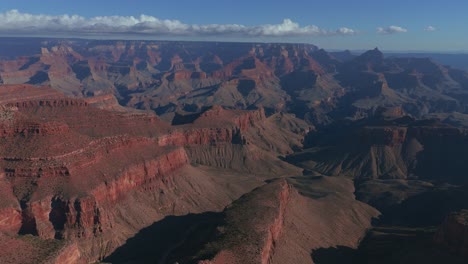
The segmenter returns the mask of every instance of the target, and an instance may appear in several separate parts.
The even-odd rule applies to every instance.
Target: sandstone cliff
[[[220,211],[234,199],[258,185],[266,178],[300,170],[281,161],[273,154],[266,155],[271,148],[261,149],[249,137],[251,128],[262,127],[268,121],[262,108],[254,111],[231,110],[215,107],[203,113],[191,123],[173,127],[151,114],[130,111],[117,112],[95,107],[93,101],[67,97],[44,87],[27,86],[6,86],[1,97],[0,144],[0,186],[2,193],[0,232],[6,236],[8,241],[15,241],[14,235],[33,236],[37,243],[51,240],[66,243],[49,252],[37,251],[37,254],[47,256],[51,263],[66,261],[88,262],[103,259],[140,229],[168,215],[177,215],[209,210]],[[271,167],[274,163],[277,170],[267,169],[258,176],[239,176],[233,169],[249,164],[248,171]],[[224,178],[211,179],[220,172],[191,167],[191,163],[232,169]],[[290,131],[299,140],[304,131]],[[219,188],[229,183],[229,189]],[[301,143],[295,140],[292,145]],[[221,148],[227,151],[222,155]]]
[[[201,256],[215,254],[210,260],[202,260],[197,263],[313,263],[310,255],[311,249],[341,245],[356,247],[370,225],[371,218],[377,216],[378,212],[372,208],[353,199],[352,192],[352,184],[349,180],[336,178],[315,178],[311,175],[273,182],[265,185],[242,197],[225,210],[226,224],[220,228],[221,232],[217,240],[209,242],[200,253]],[[348,216],[353,214],[352,221]]]

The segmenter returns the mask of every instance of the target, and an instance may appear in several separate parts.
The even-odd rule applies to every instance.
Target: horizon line
[[[173,42],[180,42],[221,43],[264,44],[286,44],[309,45],[315,46],[319,49],[323,49],[329,52],[336,52],[349,51],[352,53],[362,53],[376,48],[352,48],[354,49],[346,48],[328,48],[317,45],[313,43],[304,42],[284,41],[246,40],[208,40],[169,38],[139,38],[127,37],[129,38],[114,36],[116,37],[96,38],[96,36],[49,36],[27,35],[4,35],[0,34],[0,39],[11,38],[49,39],[66,40],[83,40],[106,41],[150,41]],[[398,49],[383,49],[376,47],[383,53],[405,53],[405,54],[416,53],[449,54],[468,54],[468,50],[434,50]]]

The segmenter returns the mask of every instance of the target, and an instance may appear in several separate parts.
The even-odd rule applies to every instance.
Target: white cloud
[[[142,15],[138,17],[130,16],[102,16],[87,18],[76,15],[61,15],[57,16],[47,15],[38,15],[26,13],[22,13],[17,10],[11,10],[4,13],[0,13],[0,33],[7,34],[96,34],[100,33],[111,34],[129,35],[142,34],[157,36],[203,36],[218,35],[248,37],[270,37],[293,36],[318,36],[341,35],[353,35],[357,33],[356,30],[344,27],[334,30],[326,30],[314,25],[301,26],[289,19],[284,19],[281,24],[269,24],[254,26],[248,26],[237,24],[208,24],[204,25],[190,24],[186,24],[178,20],[169,20],[159,19],[152,16]]]
[[[428,26],[424,28],[424,31],[431,32],[435,31],[438,29],[436,27],[432,26]]]
[[[386,34],[403,33],[408,32],[408,30],[402,27],[398,26],[391,25],[393,26],[383,27],[378,27],[377,29],[377,33],[382,34]]]
[[[354,35],[358,33],[357,31],[346,27],[341,27],[343,28],[339,28],[336,32],[337,34],[346,35]]]

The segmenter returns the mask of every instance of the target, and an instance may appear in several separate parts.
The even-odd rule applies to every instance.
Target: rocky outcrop
[[[166,135],[160,136],[158,139],[158,144],[161,146],[175,145],[176,146],[199,145],[215,145],[218,143],[242,143],[240,132],[239,130],[227,128],[201,128],[199,129],[184,129],[181,131],[173,131]]]
[[[173,145],[178,146],[201,145],[215,145],[221,143],[246,144],[243,134],[250,128],[260,124],[266,119],[263,108],[252,111],[226,110],[219,106],[215,106],[191,120],[192,126],[187,125],[178,127],[169,133],[158,138],[158,144],[161,146]],[[187,118],[181,117],[182,120],[190,120],[190,117]]]
[[[78,247],[75,243],[66,246],[54,255],[49,258],[49,259],[45,261],[45,263],[49,264],[75,263],[73,264],[83,264],[87,263],[82,257]]]
[[[180,173],[191,168],[190,163],[202,164],[220,168],[244,168],[244,163],[267,168],[262,175],[273,175],[297,173],[298,169],[279,160],[275,155],[259,149],[248,141],[250,130],[263,126],[267,119],[263,109],[251,111],[239,110],[227,110],[220,107],[214,107],[197,116],[192,122],[173,127],[159,120],[155,115],[131,111],[113,112],[95,107],[101,100],[72,99],[56,93],[49,93],[47,88],[38,88],[30,86],[8,86],[2,100],[1,114],[0,185],[2,200],[0,207],[0,233],[27,235],[46,241],[53,240],[62,241],[68,244],[50,258],[50,262],[71,261],[95,261],[104,258],[140,229],[169,214],[184,214],[207,209],[220,210],[240,194],[244,187],[237,187],[225,194],[218,193],[201,196],[202,188],[213,190],[219,186],[210,180],[196,181],[210,176],[212,172],[202,174],[196,170],[186,174]],[[14,96],[15,92],[23,93],[25,100]],[[257,181],[248,179],[248,188]],[[273,227],[272,240],[278,235]],[[104,101],[113,99],[103,96]],[[193,172],[198,177],[190,178]]]
[[[156,187],[151,184],[154,181],[157,186],[157,181],[169,175],[176,170],[188,164],[189,160],[183,148],[178,148],[164,154],[159,155],[153,160],[148,160],[141,164],[136,164],[127,168],[125,168],[115,181],[106,182],[98,186],[91,192],[96,199],[97,203],[101,203],[104,200],[108,202],[112,202],[118,199],[122,195],[124,195],[130,191],[141,187],[151,190]]]
[[[113,93],[122,105],[147,110],[154,110],[159,114],[173,114],[188,105],[201,105],[206,106],[219,105],[245,109],[263,106],[268,112],[288,110],[316,124],[325,123],[342,118],[358,118],[372,115],[378,107],[399,108],[404,112],[420,118],[427,113],[452,112],[466,112],[466,79],[463,74],[438,64],[428,58],[385,58],[380,50],[375,49],[354,57],[348,53],[329,53],[314,46],[302,44],[165,42],[153,41],[60,41],[50,40],[43,42],[23,39],[38,53],[32,56],[28,52],[14,60],[0,61],[0,76],[6,84],[25,84],[48,85],[69,95],[80,97],[90,97]],[[201,109],[191,111],[199,114]],[[386,113],[394,116],[400,113]]]
[[[306,139],[306,144],[310,149],[301,153],[296,153],[289,157],[289,161],[308,169],[316,170],[327,175],[349,175],[361,181],[375,179],[408,179],[435,180],[456,183],[465,183],[467,178],[463,176],[464,170],[461,164],[465,162],[465,148],[468,138],[468,130],[441,123],[435,120],[417,120],[407,117],[388,120],[382,119],[372,119],[368,121],[356,121],[347,125],[330,128],[326,131],[309,133]]]
[[[468,255],[468,210],[461,210],[461,211],[452,213],[446,218],[444,222],[439,228],[434,237],[434,241],[435,243],[445,247],[454,253],[467,257]]]
[[[263,246],[261,253],[261,263],[266,264],[270,263],[274,253],[276,245],[279,243],[279,238],[284,229],[284,225],[286,210],[289,200],[290,196],[290,192],[289,188],[290,188],[287,184],[283,184],[281,188],[279,195],[279,205],[278,212],[276,216],[270,226],[268,226],[269,232],[268,232],[265,244]]]
[[[242,197],[225,210],[226,223],[218,227],[221,233],[214,241],[210,241],[198,254],[202,256],[215,255],[208,259],[201,259],[198,263],[313,263],[309,253],[315,248],[343,245],[351,247],[356,247],[370,225],[371,219],[379,214],[376,210],[355,200],[352,194],[352,182],[345,179],[332,179],[328,177],[311,179],[306,176],[292,179],[275,181],[265,185]],[[353,220],[346,219],[336,215],[339,210],[339,215],[353,216]],[[342,208],[336,211],[332,208]]]
[[[215,244],[221,247],[212,260],[199,261],[202,264],[229,263],[260,263],[265,264],[270,262],[280,235],[284,228],[284,220],[286,207],[288,206],[291,187],[284,180],[264,187],[262,191],[258,190],[243,197],[226,210],[226,215],[227,223],[224,229],[224,233],[228,236],[235,236],[235,233],[240,232],[239,228],[243,225],[242,232],[237,235],[241,236],[233,239],[226,238]],[[256,217],[250,221],[251,215],[246,212],[252,211],[251,203],[255,203]],[[255,223],[256,219],[264,219],[265,222],[260,223]],[[273,192],[267,194],[266,189]],[[268,195],[266,198],[261,194]]]
[[[22,225],[23,219],[21,213],[21,211],[18,204],[18,206],[16,207],[8,207],[0,209],[0,232],[3,232],[11,234],[17,234],[20,229]]]
[[[183,148],[177,148],[158,155],[153,159],[147,159],[139,163],[132,162],[128,167],[116,168],[119,172],[108,180],[104,180],[100,183],[93,186],[88,186],[86,190],[69,191],[66,195],[53,192],[47,193],[48,186],[55,180],[42,175],[38,175],[28,171],[24,172],[25,177],[36,177],[36,190],[29,199],[22,202],[21,212],[16,208],[5,208],[0,211],[3,220],[0,226],[2,232],[26,234],[32,234],[44,239],[64,239],[68,241],[77,241],[79,249],[70,250],[70,254],[62,251],[62,258],[76,258],[94,260],[103,257],[119,245],[122,241],[110,243],[112,239],[112,230],[119,218],[114,207],[121,200],[129,199],[129,194],[138,190],[149,193],[159,190],[160,186],[172,181],[168,179],[179,169],[188,164],[188,158]],[[99,177],[96,173],[96,168],[108,163],[113,157],[111,151],[108,158],[86,165],[92,167],[88,170],[73,168],[70,173],[53,176],[68,178],[64,181],[71,181],[75,178],[79,177],[78,173],[93,173],[86,177]],[[17,177],[24,177],[16,172],[6,176],[18,185]],[[109,242],[99,244],[90,243],[97,239]],[[42,169],[40,173],[45,173]]]

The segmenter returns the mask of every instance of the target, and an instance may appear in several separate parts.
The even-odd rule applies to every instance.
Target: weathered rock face
[[[444,182],[461,183],[466,182],[467,178],[463,176],[464,170],[462,165],[465,161],[465,149],[468,139],[466,129],[445,124],[432,120],[425,120],[417,121],[408,117],[388,120],[381,119],[356,121],[345,125],[334,127],[318,132],[309,133],[306,139],[306,144],[310,149],[301,153],[297,153],[289,157],[289,161],[309,169],[317,170],[321,173],[328,175],[349,175],[359,180],[380,179],[408,179],[435,180]]]
[[[179,146],[194,145],[213,145],[217,143],[228,142],[226,143],[237,142],[241,143],[240,131],[235,129],[223,128],[201,128],[197,129],[192,129],[188,130],[176,131],[158,138],[159,142],[157,143],[162,146],[173,145]]]
[[[370,225],[371,218],[377,216],[378,212],[372,208],[355,200],[352,196],[352,182],[345,179],[311,179],[306,176],[288,180],[282,180],[267,184],[242,197],[225,210],[225,223],[220,229],[221,233],[217,239],[209,242],[198,255],[202,256],[215,254],[209,259],[199,260],[199,263],[313,263],[310,254],[311,250],[324,246],[330,246],[345,245],[351,247],[356,247]],[[353,215],[354,220],[350,221],[345,217],[337,216],[335,210],[330,207],[341,207],[340,215],[345,216]],[[335,193],[326,191],[332,186]],[[299,188],[304,194],[298,193]]]
[[[53,256],[46,261],[46,263],[56,264],[67,263],[74,263],[78,264],[85,263],[87,262],[82,258],[79,248],[76,244],[72,244],[65,247],[59,251],[59,253]]]
[[[50,261],[57,262],[68,260],[89,262],[104,258],[136,231],[169,214],[185,214],[189,212],[205,210],[220,210],[243,191],[242,187],[223,194],[213,190],[219,186],[214,184],[200,183],[181,172],[191,169],[190,162],[228,168],[244,164],[246,155],[255,158],[248,161],[264,164],[283,163],[273,154],[266,155],[267,150],[257,149],[249,137],[251,129],[261,127],[268,121],[262,108],[254,111],[236,110],[232,111],[217,107],[204,112],[190,123],[173,127],[161,121],[154,115],[129,111],[113,112],[95,107],[89,100],[71,99],[47,89],[30,86],[7,86],[1,99],[0,142],[0,187],[1,192],[0,214],[3,219],[0,223],[0,232],[10,236],[16,234],[37,236],[41,239],[54,239],[68,242],[69,246],[59,249]],[[218,155],[217,164],[209,164],[207,157],[221,148],[229,149],[237,158],[227,155]],[[275,175],[286,172],[293,173],[299,170],[291,166],[281,165],[282,171],[264,171],[265,175]],[[199,198],[202,187],[211,193]],[[244,188],[253,188],[257,182],[253,181]],[[201,181],[208,176],[199,176]],[[15,93],[23,95],[18,98]]]
[[[191,120],[192,124],[178,127],[169,134],[159,137],[159,143],[161,146],[172,145],[180,146],[193,145],[215,145],[218,143],[230,143],[243,144],[245,140],[242,134],[252,127],[263,123],[266,118],[263,108],[252,111],[232,111],[226,110],[218,106],[216,106],[200,115],[193,120]],[[189,120],[192,118],[184,118],[180,118]]]
[[[359,198],[377,205],[393,204],[437,186],[437,182],[465,184],[468,160],[467,131],[458,127],[466,116],[468,75],[464,72],[447,68],[427,59],[386,59],[378,49],[356,56],[346,52],[332,54],[311,45],[286,44],[196,43],[189,42],[45,40],[35,44],[34,53],[0,63],[0,94],[0,249],[0,263],[10,262],[14,246],[33,255],[18,258],[19,262],[33,263],[42,258],[52,263],[91,262],[103,259],[136,233],[169,215],[176,216],[209,211],[225,213],[225,223],[219,226],[222,237],[209,237],[208,247],[189,260],[222,263],[308,263],[312,249],[340,245],[355,247],[377,212],[354,199],[352,181],[336,177],[298,177],[303,170],[283,161],[282,157],[304,168],[304,174],[350,176],[369,193]],[[182,238],[167,247],[159,261],[178,259],[170,256],[190,234],[181,234]],[[414,120],[428,114],[443,121]],[[264,181],[270,178],[294,176],[285,181]],[[153,110],[171,125],[151,113],[140,110]],[[199,228],[194,223],[186,232]],[[294,155],[305,145],[310,148]],[[335,127],[329,124],[345,119]]]
[[[106,228],[112,228],[112,223],[106,222],[105,214],[117,200],[132,190],[141,188],[150,190],[157,187],[162,179],[188,163],[188,159],[183,149],[179,148],[159,155],[152,159],[147,159],[141,164],[133,164],[128,167],[122,166],[120,174],[115,175],[113,179],[81,191],[87,192],[90,196],[66,198],[53,193],[49,194],[41,193],[41,196],[48,195],[26,203],[22,213],[26,213],[32,226],[23,226],[22,229],[29,233],[37,234],[42,238],[63,238],[72,239],[76,237],[81,238],[88,238],[107,231]],[[92,170],[85,170],[78,167],[72,167],[71,172],[52,175],[47,177],[60,177],[65,178],[74,177],[75,173],[84,172],[92,173]],[[94,165],[87,162],[86,166],[97,167],[101,163],[108,162],[112,155],[106,155],[107,157],[98,158]],[[38,178],[38,175],[31,174],[15,175],[8,176],[12,178],[21,177]],[[46,187],[42,184],[47,184],[47,178],[37,181],[39,190]],[[119,151],[130,151],[120,147]],[[67,193],[68,196],[73,196],[73,193]],[[134,145],[130,146],[126,147],[139,147]]]
[[[429,113],[452,112],[467,112],[467,93],[465,88],[468,78],[465,72],[442,66],[427,58],[387,58],[377,49],[366,52],[358,57],[348,53],[329,53],[312,45],[293,44],[169,42],[147,41],[111,41],[47,40],[21,39],[29,49],[21,54],[12,51],[16,59],[0,61],[0,77],[5,84],[25,84],[48,85],[69,95],[80,97],[115,96],[121,104],[139,109],[154,110],[161,115],[187,112],[200,113],[202,107],[217,105],[240,109],[250,109],[262,106],[270,113],[276,111],[289,111],[313,124],[325,125],[345,117],[356,119],[383,114],[394,117],[404,112],[419,118]],[[394,110],[383,113],[378,111],[381,106]],[[31,55],[29,50],[34,50],[35,54]]]
[[[461,211],[452,213],[448,216],[444,222],[439,228],[434,238],[434,242],[442,246],[446,247],[452,252],[464,256],[468,256],[468,210],[461,210]]]
[[[42,47],[38,47],[38,54],[30,57],[23,57],[19,60],[0,62],[0,75],[4,83],[9,84],[27,83],[49,85],[70,95],[81,96],[100,96],[104,94],[116,94],[120,101],[139,108],[153,108],[159,113],[163,113],[176,101],[192,104],[192,96],[205,89],[211,89],[207,93],[217,92],[225,95],[221,103],[226,106],[238,104],[244,107],[264,105],[270,109],[283,108],[287,95],[278,89],[278,78],[274,73],[277,67],[277,73],[282,75],[284,64],[287,72],[298,68],[302,57],[308,57],[307,52],[315,50],[315,45],[289,45],[285,47],[275,44],[260,44],[256,45],[244,44],[237,45],[212,43],[205,45],[182,43],[148,42],[133,41],[129,42],[99,42],[85,44],[81,42],[63,42],[45,41]],[[148,98],[140,92],[152,89],[158,86],[158,90],[150,91],[158,98]],[[232,79],[239,84],[225,89],[222,84]],[[201,98],[205,105],[218,104],[210,99]],[[283,62],[276,63],[276,56],[281,56]],[[274,86],[276,91],[270,91]],[[238,98],[228,98],[233,96]]]
[[[22,225],[23,219],[20,211],[19,206],[17,207],[7,207],[0,210],[0,215],[2,220],[0,224],[0,230],[1,232],[5,232],[11,234],[16,234],[20,229]]]
[[[224,232],[229,236],[238,231],[239,225],[246,224],[250,225],[244,234],[245,237],[237,241],[227,242],[221,246],[220,250],[212,260],[208,261],[200,261],[200,263],[268,263],[271,259],[279,237],[284,228],[285,211],[290,199],[290,192],[291,187],[285,181],[262,188],[267,189],[272,189],[272,197],[263,197],[255,193],[249,194],[255,197],[244,197],[226,210],[227,228]],[[258,214],[261,214],[260,219],[264,219],[267,221],[259,225],[255,225],[248,220],[251,216],[247,214],[238,214],[244,210],[253,210],[249,207],[254,203],[258,203]],[[242,241],[244,243],[236,243]]]

